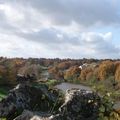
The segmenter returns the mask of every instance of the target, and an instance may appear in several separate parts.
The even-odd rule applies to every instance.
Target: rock
[[[116,102],[113,107],[113,108],[116,112],[120,114],[120,102]]]
[[[0,117],[6,117],[10,119],[11,119],[19,113],[23,111],[25,109],[32,110],[32,111],[36,110],[43,111],[48,111],[51,107],[51,106],[55,101],[56,100],[54,96],[54,95],[49,92],[47,87],[45,85],[41,85],[41,87],[35,87],[29,86],[25,84],[21,84],[17,85],[13,90],[11,90],[8,96],[0,102]]]
[[[46,113],[41,113],[33,112],[26,110],[24,111],[22,111],[24,112],[13,120],[64,120],[60,115],[60,114],[55,115],[51,115]]]
[[[71,89],[66,92],[65,99],[65,103],[61,106],[59,110],[60,112],[60,116],[62,116],[62,119],[65,120],[96,120],[98,116],[99,109],[101,101],[99,96],[95,93],[93,91],[89,91],[76,89]]]
[[[24,113],[21,115],[22,117],[17,117],[22,119],[16,119],[14,120],[21,120],[23,119],[26,120],[29,120],[29,119],[24,119],[25,118],[23,117],[27,118],[30,116],[30,119],[31,120],[61,120],[97,120],[98,116],[99,109],[100,105],[100,101],[101,101],[99,96],[95,93],[91,91],[82,90],[76,89],[71,89],[73,90],[68,90],[66,93],[65,97],[65,101],[63,105],[59,108],[59,110],[58,114],[53,115],[49,116],[47,116],[47,115],[43,117],[42,115],[37,115],[30,112],[30,113],[28,112]]]
[[[27,110],[24,110],[22,114],[14,119],[14,120],[51,120],[51,118],[48,117],[44,117],[45,115],[44,115],[41,113],[41,116],[40,113],[39,114],[37,114]],[[47,116],[47,115],[46,116]]]
[[[47,113],[51,108],[55,107],[54,104],[55,104],[57,99],[53,96],[55,95],[49,91],[48,91],[47,87],[43,85],[43,86],[37,88],[37,87],[28,86],[21,84],[19,84],[15,89],[11,90],[7,98],[1,101],[0,104],[0,117],[7,117],[7,120],[52,120],[97,120],[98,116],[99,108],[101,104],[101,100],[100,98],[95,92],[86,90],[75,89],[67,90],[65,95],[65,99],[64,102],[59,109],[52,115]],[[18,116],[21,112],[22,114]],[[37,111],[39,112],[34,112]],[[24,109],[24,113],[23,111]]]

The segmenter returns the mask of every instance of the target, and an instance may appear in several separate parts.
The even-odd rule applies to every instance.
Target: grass
[[[0,118],[0,120],[7,120],[7,118]]]
[[[9,88],[0,86],[0,101],[8,95]]]
[[[52,80],[48,80],[46,83],[46,85],[48,85],[50,87],[54,86],[59,83],[58,82],[58,81],[53,79]]]
[[[33,83],[33,86],[38,86],[38,87],[42,85],[43,84],[45,84],[49,87],[53,87],[61,82],[57,81],[59,80],[52,79],[50,79],[44,82],[37,83]]]

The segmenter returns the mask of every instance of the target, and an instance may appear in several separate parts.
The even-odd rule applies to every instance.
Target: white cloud
[[[5,4],[7,5],[0,5],[0,10],[2,10],[6,16],[8,20],[12,21],[10,22],[15,22],[15,23],[20,21],[23,20],[24,20],[24,16],[21,12],[16,9],[18,8],[13,8],[9,5]]]
[[[58,25],[68,25],[72,23],[73,22],[75,22],[85,27],[102,24],[103,25],[109,25],[120,24],[120,17],[118,12],[119,6],[118,4],[113,3],[113,1],[107,0],[87,0],[50,0],[52,1],[47,0],[41,1],[43,0],[29,0],[29,2],[24,0],[22,0],[18,3],[21,4],[24,6],[30,6],[30,7],[35,9],[44,15],[43,16],[43,17],[48,16],[51,23],[51,24]],[[117,3],[119,3],[119,0],[117,0]]]
[[[0,21],[1,19],[0,26],[0,55],[6,56],[19,57],[23,56],[24,57],[59,57],[63,58],[65,57],[78,58],[87,57],[92,58],[90,57],[101,58],[117,58],[120,54],[119,52],[120,48],[116,46],[115,42],[113,40],[114,35],[110,31],[102,33],[103,32],[93,32],[92,29],[99,29],[99,27],[103,27],[103,30],[106,26],[110,26],[114,29],[115,25],[120,25],[120,18],[118,10],[119,8],[117,4],[118,0],[116,2],[107,0],[86,0],[88,1],[82,0],[41,0],[19,0],[21,1],[13,0],[1,0],[0,7]]]

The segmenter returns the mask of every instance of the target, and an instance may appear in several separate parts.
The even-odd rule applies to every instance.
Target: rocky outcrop
[[[89,91],[76,89],[71,89],[73,90],[68,90],[66,93],[65,98],[65,102],[60,108],[60,114],[63,118],[63,120],[90,120],[96,120],[98,116],[99,109],[101,101],[99,96],[95,93],[93,91]]]
[[[101,101],[99,96],[95,93],[91,91],[82,90],[76,89],[73,89],[66,91],[65,97],[65,101],[64,103],[59,109],[58,113],[54,115],[39,115],[35,113],[28,111],[24,111],[23,114],[16,118],[15,120],[96,120],[98,118],[98,114],[100,105],[100,101]]]
[[[23,84],[18,84],[14,89],[10,91],[8,96],[0,102],[0,117],[7,117],[7,119],[12,119],[19,114],[25,109],[33,111],[35,110],[38,111],[48,111],[56,100],[54,96],[54,95],[49,92],[47,87],[46,85],[42,85],[38,87],[34,87],[29,85]]]

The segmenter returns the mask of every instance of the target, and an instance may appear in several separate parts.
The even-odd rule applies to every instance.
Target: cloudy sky
[[[0,0],[0,56],[15,57],[36,57],[57,58],[55,57],[64,58],[120,58],[120,0]]]

